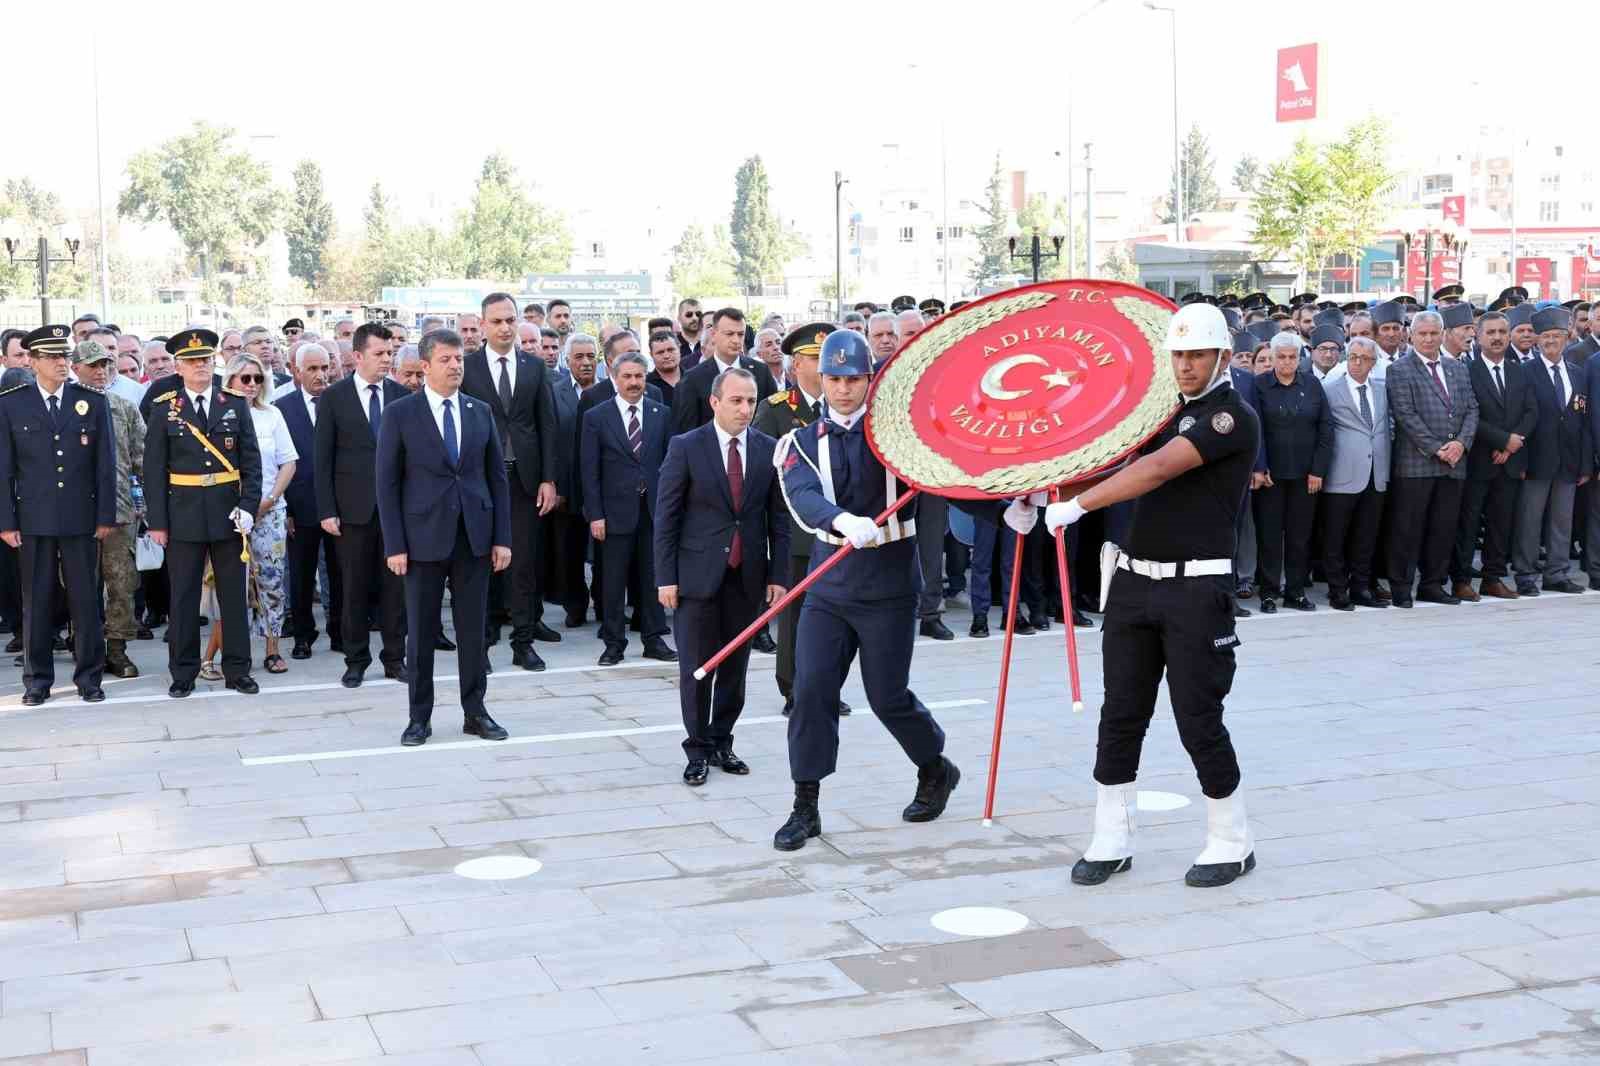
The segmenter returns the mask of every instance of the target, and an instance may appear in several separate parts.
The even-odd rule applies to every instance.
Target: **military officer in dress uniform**
[[[72,332],[64,325],[45,325],[27,335],[23,343],[30,356],[35,380],[0,392],[0,534],[7,545],[19,550],[19,575],[22,588],[24,651],[24,706],[36,706],[48,700],[54,679],[53,649],[55,637],[53,606],[58,572],[63,580],[75,639],[74,684],[85,702],[103,701],[104,635],[100,619],[99,541],[116,526],[115,451],[107,397],[67,378],[67,358]]]
[[[857,548],[810,587],[798,626],[794,709],[788,724],[788,746],[795,793],[794,812],[773,838],[777,850],[797,850],[822,832],[818,804],[821,780],[836,769],[842,666],[860,649],[862,678],[872,709],[919,770],[914,800],[902,811],[905,821],[928,822],[942,814],[961,777],[958,768],[943,755],[945,733],[908,686],[922,573],[915,537],[916,500],[901,508],[880,528],[874,519],[906,490],[868,448],[863,423],[872,356],[867,340],[856,332],[841,329],[825,337],[820,352],[825,411],[819,421],[788,434],[776,454],[784,494],[798,530],[814,535],[813,567],[847,542]]]
[[[790,360],[792,384],[788,389],[774,394],[760,405],[754,423],[756,429],[778,440],[792,431],[814,423],[821,413],[822,389],[819,361],[822,342],[837,328],[831,323],[819,322],[791,329],[782,342],[781,349]],[[780,615],[776,670],[777,687],[785,699],[783,714],[789,717],[794,707],[795,652],[798,620],[806,598],[803,593]],[[788,579],[784,584],[790,589],[807,574],[814,538],[794,525],[786,512],[776,520],[791,524],[790,558],[786,564]],[[848,715],[852,712],[849,704],[840,699],[839,714]]]
[[[1097,885],[1132,865],[1137,773],[1142,746],[1164,673],[1180,738],[1194,765],[1207,801],[1207,841],[1185,878],[1190,887],[1224,886],[1254,868],[1253,844],[1239,788],[1241,771],[1222,715],[1235,671],[1232,560],[1237,513],[1250,481],[1261,433],[1257,417],[1232,388],[1227,370],[1232,340],[1220,311],[1206,304],[1190,304],[1173,315],[1166,340],[1184,405],[1131,464],[1070,500],[1048,506],[1045,523],[1052,533],[1095,509],[1130,500],[1136,501],[1125,549],[1116,550],[1103,630],[1105,701],[1101,711],[1096,760],[1097,804],[1093,839],[1072,872],[1074,884]]]
[[[183,385],[153,397],[147,432],[145,458],[148,524],[152,537],[166,548],[171,592],[169,647],[170,697],[183,698],[192,692],[199,667],[199,607],[206,560],[211,563],[223,626],[222,670],[227,688],[249,695],[260,690],[250,674],[250,638],[245,597],[247,538],[261,499],[261,466],[256,434],[247,398],[215,384],[212,371],[218,335],[207,329],[186,329],[173,336],[165,347],[176,359]]]

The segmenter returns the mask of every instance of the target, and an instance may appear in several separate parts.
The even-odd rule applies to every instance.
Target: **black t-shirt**
[[[1126,551],[1136,558],[1160,562],[1228,558],[1235,554],[1235,526],[1249,483],[1261,433],[1258,417],[1227,384],[1184,405],[1151,441],[1141,449],[1141,454],[1153,453],[1180,434],[1190,441],[1202,456],[1202,464],[1137,499]]]

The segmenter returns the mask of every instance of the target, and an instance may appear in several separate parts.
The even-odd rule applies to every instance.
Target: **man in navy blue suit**
[[[747,774],[750,768],[733,753],[732,730],[743,708],[749,647],[744,644],[704,680],[695,680],[693,670],[751,623],[765,604],[773,603],[785,592],[781,581],[787,567],[789,530],[773,460],[775,439],[749,427],[755,412],[757,385],[753,375],[740,367],[721,372],[711,387],[713,421],[672,439],[660,472],[654,544],[658,597],[662,607],[674,610],[674,629],[680,654],[680,699],[686,734],[683,745],[688,761],[683,780],[692,787],[704,784],[711,764],[733,774]]]
[[[334,605],[343,603],[341,572],[334,540],[319,524],[314,460],[316,417],[320,400],[330,381],[331,355],[321,344],[306,344],[296,351],[297,388],[279,398],[275,404],[288,428],[297,453],[308,458],[299,462],[284,495],[291,525],[288,547],[290,579],[290,626],[294,640],[291,658],[309,659],[317,636],[313,609],[317,600],[318,554],[324,549]],[[340,645],[340,618],[338,609],[330,611],[327,621],[330,640],[335,647]]]
[[[612,398],[589,408],[582,416],[580,448],[583,511],[599,553],[602,590],[601,636],[606,648],[597,662],[603,667],[621,663],[627,643],[625,601],[630,566],[637,566],[641,589],[656,589],[653,547],[654,521],[660,469],[671,433],[670,412],[663,404],[646,396],[646,362],[636,352],[617,356],[609,376],[617,391]],[[642,596],[637,604],[645,657],[675,663],[677,656],[664,640],[667,629],[664,610],[656,598]]]
[[[388,570],[404,578],[407,619],[407,649],[410,720],[400,742],[407,747],[421,745],[430,737],[433,702],[433,660],[445,582],[449,580],[456,634],[463,732],[489,740],[505,740],[509,734],[485,711],[487,595],[490,571],[503,571],[511,564],[511,527],[506,469],[492,412],[485,402],[460,393],[465,361],[461,338],[451,330],[426,333],[418,348],[426,369],[423,389],[393,402],[383,419],[378,439],[377,496]]]

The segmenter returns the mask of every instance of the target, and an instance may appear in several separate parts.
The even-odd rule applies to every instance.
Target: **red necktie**
[[[733,436],[728,443],[727,472],[735,514],[735,529],[729,553],[729,568],[738,568],[742,561],[742,545],[737,521],[738,513],[742,505],[743,471],[739,448],[739,439]]]
[[[1434,384],[1445,404],[1447,411],[1453,410],[1451,399],[1440,376],[1440,370],[1438,361],[1428,362]]]

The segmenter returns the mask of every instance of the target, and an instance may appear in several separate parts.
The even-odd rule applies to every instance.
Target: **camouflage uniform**
[[[146,429],[137,407],[115,394],[107,392],[114,434],[116,457],[116,528],[101,541],[101,566],[105,590],[105,634],[107,641],[107,668],[115,676],[136,677],[139,671],[126,658],[126,642],[135,639],[136,629],[133,613],[133,596],[141,578],[135,560],[135,535],[138,517],[134,509],[131,485],[133,476],[142,476]]]

